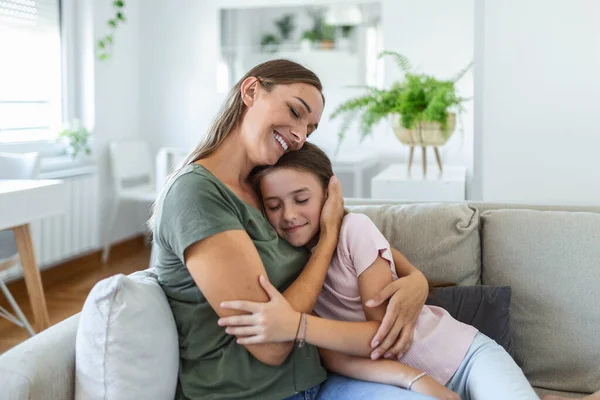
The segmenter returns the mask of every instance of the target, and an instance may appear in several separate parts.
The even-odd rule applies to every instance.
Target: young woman
[[[216,323],[219,318],[241,313],[220,307],[221,302],[233,299],[264,301],[269,300],[258,282],[258,275],[265,274],[295,309],[307,312],[312,310],[320,293],[337,240],[343,209],[342,191],[334,178],[329,186],[329,197],[319,220],[321,236],[310,258],[305,250],[291,246],[277,235],[262,214],[260,199],[247,177],[256,166],[275,164],[283,154],[299,150],[318,124],[324,107],[321,83],[314,73],[291,61],[275,60],[258,65],[247,73],[232,89],[221,111],[201,143],[169,181],[158,199],[151,222],[157,253],[156,270],[174,315],[179,334],[181,356],[177,399],[279,399],[295,396],[306,398],[315,395],[327,377],[315,347],[309,346],[302,352],[292,352],[293,341],[276,343],[239,345]],[[419,313],[427,295],[427,283],[422,274],[414,268],[405,266],[398,271],[403,277],[375,296],[376,303],[390,298],[385,322],[378,333],[372,350],[381,354],[387,351],[395,353],[407,348]],[[341,398],[353,398],[348,393],[357,393],[358,386],[380,398],[389,398],[390,387],[370,385],[346,378],[339,378],[323,384],[339,391]],[[392,397],[411,396],[409,392],[396,390]]]
[[[358,367],[359,357],[343,357],[330,352],[341,352],[351,356],[367,357],[370,353],[369,343],[385,313],[385,304],[371,309],[363,304],[373,295],[397,278],[389,243],[366,215],[349,213],[344,217],[336,251],[332,259],[323,288],[314,310],[321,318],[297,311],[261,276],[261,283],[270,296],[271,303],[233,302],[224,303],[222,307],[252,312],[252,315],[223,318],[218,323],[227,327],[227,333],[240,336],[237,342],[241,344],[286,341],[306,342],[320,347],[329,369],[352,377],[396,385],[441,399],[469,399],[528,400],[539,399],[520,369],[504,349],[472,327],[455,320],[442,307],[424,306],[417,321],[413,346],[396,361],[381,360],[369,368]],[[333,174],[329,158],[316,146],[307,142],[301,150],[282,156],[276,165],[262,168],[255,172],[254,179],[260,190],[266,216],[278,234],[294,247],[314,248],[319,241],[321,212],[327,197],[327,183]]]

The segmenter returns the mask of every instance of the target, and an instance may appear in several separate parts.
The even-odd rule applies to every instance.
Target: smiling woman
[[[314,307],[324,281],[337,241],[343,213],[341,189],[335,178],[327,182],[328,192],[319,221],[320,237],[310,258],[305,250],[293,247],[277,235],[262,213],[261,201],[248,176],[256,167],[276,164],[283,154],[299,150],[318,125],[324,106],[321,84],[316,75],[299,64],[285,60],[274,60],[259,65],[248,72],[233,88],[215,121],[202,141],[170,179],[158,199],[151,222],[156,248],[156,267],[159,280],[167,296],[178,327],[181,362],[177,399],[213,398],[218,399],[282,399],[304,392],[315,394],[327,376],[315,347],[307,346],[301,351],[293,351],[293,342],[239,345],[217,322],[219,318],[241,314],[221,307],[223,301],[238,299],[269,301],[258,280],[264,273],[295,309],[310,312]],[[426,285],[415,291],[405,291],[416,295],[407,307],[416,310],[422,306],[427,293]],[[397,331],[385,339],[394,343],[398,335]],[[397,321],[398,313],[392,313],[391,321]]]

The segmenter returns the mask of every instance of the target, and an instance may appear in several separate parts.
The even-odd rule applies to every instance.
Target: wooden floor
[[[150,253],[150,247],[144,245],[144,240],[141,236],[113,246],[108,264],[101,264],[100,251],[41,272],[44,287],[51,326],[81,311],[84,302],[93,286],[99,281],[105,278],[120,273],[127,274],[148,268]],[[24,330],[0,317],[0,354],[27,339],[30,335]],[[21,280],[10,283],[8,287],[28,319],[32,323],[33,317],[24,282]],[[0,305],[12,311],[5,298],[0,291]]]

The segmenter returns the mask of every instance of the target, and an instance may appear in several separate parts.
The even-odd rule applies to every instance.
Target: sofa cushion
[[[82,310],[76,340],[75,399],[160,399],[173,398],[175,394],[179,365],[178,336],[173,316],[165,295],[158,283],[155,274],[149,271],[143,271],[132,274],[128,277],[121,274],[110,277],[97,283],[88,296]]]
[[[429,280],[434,282],[455,283],[459,285],[474,285],[480,283],[480,248],[478,212],[475,208],[462,204],[413,204],[405,205],[359,206],[349,208],[352,212],[363,213],[370,217],[392,246],[404,254],[410,262],[422,271]]]
[[[600,387],[600,332],[600,214],[577,212],[560,212],[517,210],[499,210],[482,212],[482,282],[489,285],[509,285],[512,289],[511,320],[516,359],[534,386],[569,392],[592,392]]]
[[[426,304],[442,307],[448,311],[452,317],[459,321],[474,327],[503,347],[509,354],[513,355],[512,337],[510,327],[510,314],[511,288],[507,286],[474,285],[476,286],[460,286],[437,288],[429,295]]]

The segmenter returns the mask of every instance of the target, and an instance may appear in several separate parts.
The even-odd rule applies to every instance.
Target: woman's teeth
[[[284,150],[285,151],[289,150],[288,149],[288,145],[287,144],[279,134],[274,133],[274,136],[276,140],[280,143]]]

